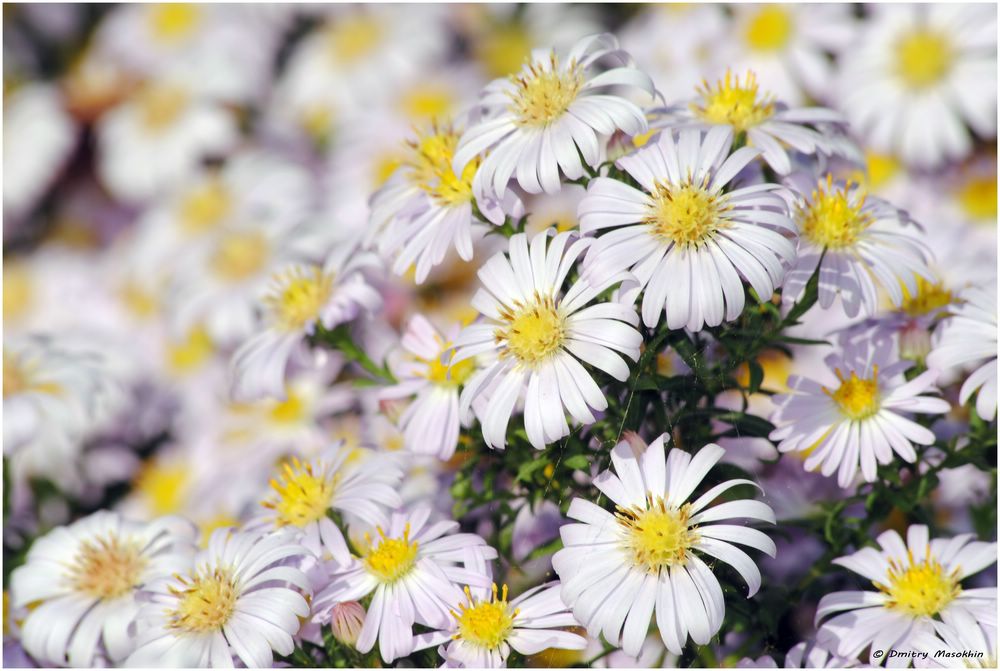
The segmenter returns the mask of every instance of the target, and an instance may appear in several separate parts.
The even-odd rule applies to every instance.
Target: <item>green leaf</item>
[[[567,467],[574,470],[585,470],[589,468],[590,464],[589,458],[585,455],[581,454],[577,454],[569,457],[563,460],[563,464]]]
[[[753,394],[759,390],[764,378],[764,371],[759,362],[755,359],[752,359],[747,362],[749,371],[748,393]]]
[[[550,463],[549,458],[544,456],[541,456],[533,460],[522,463],[519,467],[517,473],[517,480],[525,482],[530,482],[533,474],[537,471],[542,469]]]

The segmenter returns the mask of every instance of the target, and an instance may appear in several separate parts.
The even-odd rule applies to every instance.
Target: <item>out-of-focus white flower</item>
[[[457,175],[483,153],[487,152],[475,174],[473,187],[477,196],[503,198],[513,177],[527,193],[557,192],[561,187],[560,172],[571,181],[584,176],[584,164],[595,169],[605,152],[601,140],[619,130],[633,136],[647,131],[647,122],[641,110],[625,97],[607,92],[609,88],[617,87],[653,95],[655,90],[650,78],[631,65],[630,57],[619,49],[617,40],[610,34],[586,37],[576,43],[562,62],[555,52],[536,51],[518,75],[495,80],[484,89],[480,99],[482,118],[467,129],[455,149],[454,166]],[[615,61],[618,66],[599,74],[591,71],[601,60]]]
[[[58,91],[53,87],[42,84],[31,84],[4,96],[3,153],[4,178],[3,183],[3,211],[9,218],[25,214],[40,198],[69,158],[75,143],[77,130],[75,124],[66,111],[64,103]]]
[[[185,567],[194,551],[194,527],[176,518],[165,518],[146,524],[126,520],[116,513],[101,511],[63,527],[58,527],[35,541],[22,565],[11,573],[11,597],[14,608],[31,606],[21,628],[21,640],[26,650],[40,663],[60,666],[85,667],[121,663],[133,649],[134,639],[130,632],[140,607],[136,597],[137,590],[148,582],[168,577]]]
[[[378,644],[381,657],[387,664],[414,651],[413,625],[418,624],[437,629],[445,629],[451,620],[450,609],[462,599],[460,584],[484,587],[492,582],[488,576],[460,567],[460,563],[478,555],[484,561],[496,558],[496,551],[475,534],[453,534],[459,523],[449,520],[429,524],[430,506],[418,506],[408,512],[394,512],[386,528],[376,527],[377,537],[366,532],[360,557],[344,570],[334,569],[329,586],[315,597],[314,608],[320,610],[332,604],[357,600],[373,593],[356,647],[365,654]]]
[[[562,286],[577,257],[590,245],[590,239],[575,239],[574,233],[561,233],[551,237],[548,231],[536,235],[529,244],[525,234],[517,234],[510,239],[509,254],[499,253],[485,263],[478,273],[484,285],[471,302],[490,322],[467,326],[456,339],[454,363],[488,353],[497,357],[490,367],[472,377],[462,391],[461,406],[468,409],[481,393],[489,392],[489,403],[481,415],[484,439],[489,446],[499,449],[506,445],[507,427],[516,402],[524,391],[524,424],[529,441],[538,449],[570,433],[565,412],[584,425],[596,421],[591,409],[600,411],[608,407],[604,394],[580,363],[580,359],[619,380],[628,379],[629,367],[619,353],[638,361],[641,336],[635,328],[639,319],[631,306],[615,303],[588,304],[602,292],[630,275],[626,273],[610,274],[590,280],[578,279],[563,295]]]
[[[795,217],[799,232],[799,250],[793,266],[787,273],[782,294],[785,305],[800,298],[814,272],[819,267],[818,303],[828,309],[839,295],[845,314],[855,318],[861,311],[866,316],[872,316],[878,308],[878,287],[887,292],[894,306],[900,306],[904,299],[903,289],[916,296],[919,276],[933,282],[934,277],[927,264],[931,254],[918,236],[920,230],[903,211],[882,200],[868,195],[860,185],[837,183],[829,176],[818,182],[810,195],[805,197],[806,187],[801,183],[801,196],[796,204]]]
[[[594,479],[594,485],[616,505],[615,514],[579,497],[573,500],[567,515],[580,522],[561,527],[564,548],[553,556],[553,567],[562,582],[562,597],[592,637],[600,635],[632,657],[639,655],[653,616],[668,651],[680,655],[689,635],[696,644],[705,645],[719,630],[726,612],[721,585],[699,554],[704,554],[731,565],[746,580],[750,597],[760,588],[761,574],[751,558],[731,543],[746,545],[773,556],[776,546],[762,531],[739,525],[706,523],[737,518],[756,519],[774,523],[773,511],[765,503],[752,500],[736,500],[709,507],[722,493],[737,485],[753,485],[752,480],[729,480],[713,487],[692,503],[688,500],[725,450],[710,443],[693,456],[676,448],[664,454],[665,434],[653,441],[638,457],[627,441],[620,442],[611,453],[614,472],[606,470]]]
[[[873,8],[857,46],[844,54],[836,99],[853,127],[875,151],[894,154],[915,168],[933,168],[968,155],[973,145],[967,126],[985,138],[995,136],[997,108],[997,7],[945,3],[941,4],[903,4]]]
[[[615,179],[600,177],[592,180],[579,209],[581,231],[586,234],[599,229],[616,228],[600,236],[588,254],[583,278],[599,277],[629,269],[639,283],[632,296],[645,287],[641,315],[646,326],[655,327],[663,309],[669,329],[685,328],[695,331],[739,317],[744,307],[743,279],[747,279],[761,298],[767,300],[783,279],[785,268],[794,258],[794,243],[787,237],[795,231],[783,199],[774,192],[782,187],[769,183],[722,191],[760,151],[745,147],[730,154],[733,137],[728,128],[715,127],[703,135],[700,131],[662,132],[658,141],[618,160],[615,164],[636,180],[643,191]]]
[[[997,361],[997,296],[994,286],[969,288],[960,294],[960,305],[950,310],[951,315],[944,320],[935,331],[933,349],[926,359],[929,367],[945,370],[956,366],[979,365],[967,378],[960,389],[959,399],[962,404],[966,403],[977,390],[976,411],[981,418],[991,422],[996,415],[998,366]]]
[[[973,541],[973,534],[930,540],[927,526],[911,525],[907,530],[906,543],[894,529],[878,535],[879,550],[869,547],[833,561],[868,579],[878,591],[846,591],[829,594],[821,598],[816,615],[817,624],[834,614],[839,613],[821,625],[817,634],[817,643],[844,658],[853,659],[870,646],[869,664],[877,665],[881,661],[878,656],[888,650],[910,650],[914,641],[933,632],[937,623],[955,624],[955,617],[996,624],[997,587],[965,589],[960,581],[997,562],[997,544]],[[902,658],[903,665],[908,665],[910,658]]]
[[[926,371],[908,382],[903,375],[913,364],[909,361],[891,360],[891,343],[884,341],[873,344],[861,342],[850,345],[825,359],[829,370],[818,380],[793,375],[788,378],[789,393],[774,396],[777,409],[771,418],[777,428],[769,435],[781,452],[796,451],[809,453],[804,465],[807,470],[819,469],[827,477],[837,471],[840,487],[849,487],[860,469],[865,481],[872,482],[877,478],[877,466],[892,463],[894,453],[907,462],[913,463],[917,456],[912,444],[928,445],[934,442],[934,433],[907,417],[910,413],[939,414],[948,412],[951,404],[940,398],[924,394],[935,391],[936,371]]]
[[[126,661],[126,666],[189,667],[233,667],[234,657],[250,668],[270,667],[273,661],[273,652],[289,656],[295,648],[293,637],[300,629],[300,619],[309,615],[309,605],[299,590],[309,591],[310,586],[306,575],[286,562],[306,551],[284,534],[265,536],[250,532],[219,529],[212,534],[207,547],[182,570],[167,578],[148,583],[144,588],[148,601],[139,611],[136,628],[136,648]]]

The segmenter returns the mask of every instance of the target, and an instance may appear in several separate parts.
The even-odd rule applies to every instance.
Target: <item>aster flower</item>
[[[717,125],[731,129],[735,135],[744,137],[746,145],[760,149],[762,159],[779,175],[788,174],[793,169],[789,149],[805,155],[845,154],[849,158],[860,158],[852,144],[844,141],[839,127],[845,122],[838,112],[824,108],[801,108],[791,109],[775,100],[769,93],[761,92],[756,75],[749,71],[743,79],[729,72],[712,87],[706,80],[698,91],[699,97],[687,105],[661,109],[652,123],[653,127],[688,128],[707,129]]]
[[[475,534],[453,534],[459,524],[449,519],[429,524],[430,506],[420,505],[407,512],[393,512],[386,528],[378,527],[365,535],[360,557],[354,559],[347,568],[333,570],[330,585],[315,596],[314,609],[322,610],[334,604],[358,600],[373,594],[356,646],[360,652],[367,653],[378,643],[382,659],[387,664],[414,651],[413,625],[418,624],[435,629],[446,629],[451,619],[450,609],[461,600],[460,583],[480,587],[490,585],[489,577],[466,569],[459,564],[477,556],[485,561],[496,557],[496,551]]]
[[[399,384],[383,389],[379,394],[379,399],[395,399],[415,397],[396,422],[404,433],[404,444],[407,450],[416,454],[431,454],[443,460],[451,459],[458,443],[461,420],[459,405],[459,389],[475,371],[475,361],[471,358],[451,365],[452,349],[451,341],[457,336],[458,328],[454,327],[445,339],[425,317],[418,314],[411,319],[400,343],[406,354],[405,360],[389,363]]]
[[[997,298],[994,287],[972,287],[962,292],[959,297],[961,302],[937,328],[933,338],[933,348],[927,359],[928,367],[944,370],[961,365],[978,364],[976,370],[967,377],[960,390],[959,400],[964,405],[977,390],[976,411],[983,420],[992,421],[996,415],[997,405]]]
[[[735,524],[708,524],[735,518],[756,519],[774,523],[774,514],[766,504],[751,500],[736,500],[709,507],[722,493],[738,485],[754,485],[750,480],[728,480],[710,489],[691,503],[687,500],[726,451],[714,444],[707,445],[693,456],[676,448],[664,455],[665,434],[653,441],[638,457],[625,440],[612,449],[612,468],[594,478],[594,485],[616,505],[614,514],[584,499],[573,499],[567,515],[580,522],[560,528],[564,547],[553,556],[553,568],[562,582],[562,598],[592,637],[600,635],[632,657],[638,656],[653,616],[667,650],[680,655],[689,635],[699,645],[707,644],[722,626],[725,608],[720,583],[702,558],[704,554],[730,565],[746,580],[750,597],[760,588],[761,576],[751,557],[731,543],[739,543],[774,556],[775,545],[762,531]]]
[[[564,293],[560,290],[574,262],[592,241],[576,238],[571,232],[552,235],[549,230],[533,237],[530,246],[524,233],[512,236],[508,254],[498,253],[477,272],[484,285],[473,298],[472,304],[489,321],[469,326],[456,338],[453,365],[468,358],[489,353],[497,358],[488,368],[467,381],[460,400],[464,412],[482,393],[489,391],[489,403],[481,412],[484,440],[495,449],[506,445],[506,429],[518,398],[524,392],[524,423],[529,440],[537,449],[570,433],[565,412],[584,425],[596,421],[591,410],[603,411],[607,406],[606,399],[580,360],[622,381],[629,377],[629,367],[619,353],[637,361],[642,338],[635,328],[639,320],[632,307],[616,303],[588,304],[602,292],[629,276],[625,273],[610,274],[603,277],[577,281]]]
[[[786,237],[795,230],[777,185],[763,184],[722,191],[760,151],[744,147],[731,154],[732,138],[730,129],[716,127],[703,135],[699,130],[661,133],[658,140],[617,161],[616,165],[636,180],[642,191],[614,179],[600,177],[592,180],[579,208],[580,226],[583,233],[614,227],[614,231],[601,235],[588,253],[584,275],[587,279],[630,269],[644,293],[641,316],[647,327],[655,326],[663,309],[670,329],[686,328],[695,331],[739,317],[744,307],[743,279],[747,280],[763,300],[769,298],[784,276],[785,268],[794,257],[794,243]]]
[[[331,510],[371,525],[385,524],[386,510],[398,507],[402,502],[397,492],[404,472],[391,456],[360,448],[348,448],[341,442],[328,447],[319,458],[302,463],[296,456],[281,465],[279,475],[271,481],[272,495],[260,503],[269,512],[259,515],[247,528],[293,531],[305,548],[318,557],[328,552],[336,562],[346,565],[350,560],[350,553],[340,529],[327,515]]]
[[[142,607],[137,619],[136,649],[126,660],[127,666],[233,667],[234,657],[249,668],[270,667],[273,661],[273,650],[281,655],[290,655],[294,649],[293,637],[299,630],[300,620],[309,614],[309,604],[297,588],[308,591],[310,583],[303,572],[287,564],[287,560],[300,556],[306,551],[285,534],[263,535],[217,528],[207,546],[184,571],[146,585],[148,603]]]
[[[295,263],[283,267],[274,274],[268,292],[263,298],[264,322],[262,329],[241,345],[234,355],[231,366],[233,379],[232,395],[238,400],[253,400],[269,396],[283,399],[286,367],[293,351],[315,332],[316,324],[331,329],[381,305],[381,296],[366,281],[362,271],[378,265],[377,260],[369,254],[357,253],[352,245],[343,245],[329,255],[322,266],[306,263]]]
[[[21,628],[20,638],[27,652],[42,664],[88,667],[121,663],[133,649],[133,638],[129,631],[141,606],[135,597],[141,585],[170,575],[184,567],[194,551],[195,528],[176,518],[162,518],[148,524],[130,521],[113,512],[100,511],[64,527],[58,527],[34,541],[23,564],[11,573],[11,605],[16,608],[31,606]]]
[[[874,8],[857,47],[845,53],[841,68],[837,96],[853,130],[861,134],[872,149],[897,156],[915,168],[932,168],[966,157],[974,146],[967,126],[984,138],[996,135],[997,91],[996,75],[997,15],[996,7],[955,4],[904,4]]]
[[[466,129],[454,153],[454,174],[460,174],[477,157],[488,151],[476,172],[474,186],[475,194],[493,194],[498,198],[504,197],[511,177],[528,193],[554,193],[560,190],[560,171],[569,181],[583,177],[585,164],[594,169],[602,159],[601,137],[620,131],[633,136],[647,131],[647,123],[642,110],[624,97],[606,92],[607,88],[616,87],[654,95],[654,86],[646,75],[632,66],[630,57],[620,50],[616,38],[608,33],[583,38],[574,45],[562,61],[554,52],[535,51],[518,75],[494,80],[484,90],[479,101],[483,118]],[[599,74],[591,72],[603,60],[615,62],[618,66]]]
[[[955,668],[960,663],[963,668],[997,668],[997,625],[995,619],[988,622],[977,621],[968,613],[961,610],[955,610],[949,613],[948,623],[934,622],[934,634],[922,631],[910,642],[915,651],[927,653],[927,658],[914,660],[914,666],[921,668]]]
[[[860,342],[846,345],[843,352],[832,354],[825,359],[829,370],[819,381],[792,374],[788,381],[789,392],[773,397],[777,409],[770,419],[777,427],[769,436],[781,452],[809,452],[804,465],[807,471],[819,469],[827,477],[837,472],[840,487],[849,487],[860,469],[865,481],[872,482],[877,478],[877,466],[892,463],[894,453],[907,462],[913,463],[917,456],[912,444],[929,445],[934,442],[934,433],[907,417],[910,413],[937,414],[947,413],[951,406],[945,400],[925,394],[935,392],[936,371],[926,371],[907,382],[904,375],[913,362],[891,360],[891,341],[885,340],[872,344]]]
[[[997,593],[995,587],[965,589],[960,581],[997,562],[997,544],[973,541],[973,534],[930,540],[927,526],[911,525],[907,530],[906,543],[895,530],[886,531],[877,537],[880,550],[869,547],[833,561],[869,580],[877,591],[844,591],[823,596],[816,612],[816,623],[824,622],[817,633],[817,642],[842,657],[855,659],[867,646],[871,648],[870,663],[877,664],[876,651],[912,649],[913,640],[932,633],[937,623],[954,624],[964,616],[975,621],[996,622]]]
[[[846,316],[855,317],[861,312],[868,317],[878,309],[878,288],[883,288],[896,308],[904,303],[904,289],[912,296],[917,294],[919,276],[934,282],[933,272],[927,266],[931,253],[916,235],[921,231],[906,214],[883,200],[867,195],[862,187],[849,183],[835,183],[829,174],[826,179],[819,181],[809,197],[801,197],[796,206],[795,217],[799,232],[799,249],[794,265],[787,273],[782,294],[785,304],[800,299],[812,274],[819,268],[818,302],[825,310],[840,296]]]

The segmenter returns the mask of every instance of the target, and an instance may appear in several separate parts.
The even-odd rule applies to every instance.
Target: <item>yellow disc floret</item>
[[[264,267],[269,257],[270,246],[265,235],[259,231],[249,231],[226,235],[217,244],[209,262],[210,267],[220,277],[226,280],[235,281],[243,280],[256,274]]]
[[[726,225],[726,221],[721,216],[727,209],[723,196],[712,194],[704,186],[688,182],[678,185],[658,183],[655,187],[649,213],[644,221],[652,226],[656,235],[669,242],[682,246],[697,246],[711,238],[718,229]]]
[[[409,143],[409,155],[404,162],[408,168],[411,181],[419,188],[430,195],[441,206],[450,206],[473,201],[472,182],[479,164],[479,159],[471,160],[464,168],[461,175],[456,175],[452,167],[452,161],[459,138],[458,133],[449,126],[439,126],[435,124],[431,132]]]
[[[171,593],[179,598],[177,607],[168,613],[168,621],[171,628],[193,633],[207,633],[220,630],[229,620],[235,610],[238,594],[234,578],[228,570],[217,568],[210,572],[206,570],[200,571],[190,580],[182,578],[183,588],[170,588]]]
[[[373,543],[371,536],[366,533],[364,537],[370,549],[363,560],[368,570],[384,582],[392,583],[408,574],[415,565],[418,553],[418,542],[409,540],[410,526],[408,522],[405,526],[402,538],[388,538],[380,527],[376,528],[380,538]]]
[[[80,544],[69,570],[70,579],[75,590],[89,596],[105,600],[112,600],[128,594],[142,582],[142,574],[148,562],[142,554],[140,543],[110,535],[108,537],[85,541]]]
[[[689,526],[690,504],[685,504],[679,508],[668,507],[663,498],[648,493],[646,507],[636,506],[627,509],[618,507],[615,514],[624,532],[624,541],[635,565],[653,574],[657,574],[662,569],[686,563],[691,548],[698,539],[697,533]]]
[[[472,357],[455,363],[447,364],[442,361],[444,354],[437,358],[426,361],[427,367],[426,376],[428,380],[436,385],[446,387],[458,387],[465,383],[475,370],[475,361]]]
[[[451,611],[457,622],[457,632],[451,637],[456,640],[460,639],[482,648],[495,649],[505,642],[513,630],[514,620],[519,613],[518,609],[511,610],[507,601],[508,587],[504,584],[498,595],[498,586],[494,583],[492,587],[492,595],[490,599],[477,602],[473,599],[470,589],[466,586],[465,591],[468,604],[459,604],[459,612]]]
[[[582,68],[573,61],[565,71],[560,69],[557,56],[552,51],[548,67],[534,62],[528,64],[528,71],[511,77],[515,89],[510,93],[511,107],[519,124],[525,126],[544,127],[563,116],[573,102],[577,99],[584,82]]]
[[[996,220],[998,212],[998,202],[997,179],[996,174],[977,177],[969,180],[958,190],[957,199],[962,209],[969,217],[979,220]]]
[[[332,21],[326,35],[329,55],[334,63],[339,64],[357,63],[377,49],[383,38],[385,30],[376,18],[363,12],[357,12],[349,16],[340,17]]]
[[[191,35],[198,24],[202,8],[195,4],[183,3],[165,3],[151,6],[149,10],[150,31],[157,40],[163,43],[176,43]]]
[[[723,79],[718,81],[714,89],[705,81],[698,91],[701,96],[701,103],[692,103],[692,110],[696,116],[712,124],[729,125],[738,133],[758,125],[772,116],[776,109],[770,96],[760,96],[756,75],[752,72],[748,72],[742,84],[739,77],[728,71]]]
[[[948,39],[935,31],[924,29],[919,29],[901,37],[896,44],[896,66],[899,77],[912,89],[922,89],[937,84],[945,78],[951,69],[954,59],[953,49]]]
[[[928,556],[922,561],[916,562],[910,552],[907,564],[891,559],[886,584],[874,584],[887,598],[886,607],[914,617],[931,617],[938,614],[953,600],[958,596],[961,590],[956,569],[950,574],[946,574],[941,564],[929,556],[929,549]]]
[[[900,310],[910,316],[921,316],[931,314],[952,303],[954,297],[951,291],[946,288],[942,282],[932,282],[918,275],[917,280],[917,292],[912,295],[905,284],[901,284],[903,300]]]
[[[224,220],[230,213],[232,209],[232,200],[229,191],[224,182],[215,176],[206,180],[189,192],[181,202],[178,215],[182,229],[189,234],[198,234],[214,228]]]
[[[528,305],[517,305],[514,310],[504,309],[501,313],[501,319],[507,324],[496,329],[494,335],[496,343],[505,347],[500,356],[511,354],[522,364],[530,367],[547,360],[561,349],[567,334],[565,319],[555,304],[554,299],[550,296],[540,296],[536,293],[533,302]]]
[[[775,51],[784,48],[788,43],[791,37],[793,29],[793,20],[786,7],[775,5],[766,5],[756,10],[746,25],[745,38],[748,45],[753,49],[760,51]]]
[[[863,420],[877,413],[880,408],[880,399],[878,383],[878,367],[874,366],[872,378],[863,378],[858,376],[856,372],[852,371],[849,378],[845,378],[839,370],[835,371],[840,384],[836,390],[830,391],[824,387],[824,392],[831,397],[842,414],[850,420]]]
[[[812,195],[811,201],[798,209],[797,216],[801,235],[807,240],[815,245],[835,249],[841,249],[852,246],[857,242],[861,235],[874,221],[870,213],[864,210],[866,195],[862,193],[854,198],[851,197],[851,184],[834,187],[832,177],[828,176],[825,185],[821,182]]]
[[[320,313],[332,294],[333,288],[333,277],[325,273],[319,268],[309,268],[295,267],[276,276],[277,288],[264,298],[264,302],[270,309],[275,325],[280,329],[286,331],[301,331],[320,317]]]
[[[135,97],[140,121],[147,132],[156,134],[164,131],[178,119],[187,107],[189,100],[187,92],[177,87],[168,85],[149,85],[138,92]]]
[[[274,511],[276,526],[289,526],[304,527],[325,517],[336,489],[338,478],[336,474],[327,474],[323,469],[315,470],[310,463],[303,463],[297,458],[293,457],[290,463],[283,464],[282,470],[283,475],[271,480],[270,484],[275,493],[273,498],[263,501],[261,505]]]

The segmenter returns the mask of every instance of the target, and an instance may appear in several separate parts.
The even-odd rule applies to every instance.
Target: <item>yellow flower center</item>
[[[410,526],[408,522],[404,529],[403,538],[387,538],[380,526],[377,530],[379,537],[378,541],[373,544],[370,534],[364,534],[369,550],[363,561],[368,570],[384,582],[392,583],[408,574],[416,563],[418,552],[418,543],[409,541]]]
[[[877,413],[880,408],[880,403],[878,383],[878,367],[875,366],[872,378],[860,378],[852,371],[849,378],[844,378],[841,372],[837,369],[836,374],[840,383],[839,387],[832,392],[824,387],[824,392],[832,398],[843,415],[852,420],[863,420]]]
[[[901,285],[904,298],[900,309],[905,313],[912,316],[921,316],[930,314],[950,304],[953,299],[952,292],[945,288],[943,282],[932,282],[917,276],[917,291],[915,295],[911,295],[905,284]]]
[[[550,56],[550,68],[546,69],[536,63],[530,63],[528,74],[512,75],[511,79],[515,85],[515,90],[509,94],[512,100],[511,109],[517,117],[519,124],[526,126],[545,127],[562,116],[576,99],[584,83],[582,68],[574,62],[566,71],[560,70],[557,56],[553,52]]]
[[[940,563],[930,557],[917,564],[911,554],[907,566],[891,559],[888,574],[888,586],[875,583],[876,587],[888,597],[886,605],[889,609],[897,610],[914,617],[926,616],[931,617],[941,612],[961,591],[956,568],[951,574],[946,574]]]
[[[119,295],[126,308],[136,317],[142,319],[146,319],[155,315],[160,307],[156,296],[150,291],[144,288],[139,282],[133,281],[128,281],[120,287]]]
[[[947,75],[952,66],[954,58],[953,49],[946,37],[932,30],[920,29],[900,38],[896,45],[896,65],[898,74],[907,86],[912,89],[922,89],[938,83]]]
[[[150,462],[139,471],[134,483],[135,490],[140,494],[150,510],[155,515],[165,515],[181,512],[186,498],[185,494],[190,477],[189,470],[182,463],[170,464]]]
[[[476,48],[478,57],[493,77],[501,77],[516,72],[530,55],[533,44],[532,39],[524,27],[517,23],[512,23],[492,29],[482,40],[477,40]]]
[[[718,81],[714,90],[706,81],[698,91],[702,97],[701,104],[692,103],[692,111],[700,118],[712,124],[728,125],[738,132],[742,132],[759,124],[771,117],[775,110],[773,100],[768,96],[760,98],[758,84],[754,72],[748,72],[742,85],[739,76],[734,76],[728,70],[724,79]]]
[[[654,574],[667,567],[686,564],[689,551],[698,538],[696,531],[689,526],[690,504],[685,504],[678,509],[668,507],[662,497],[647,494],[647,507],[634,506],[628,509],[617,507],[616,516],[625,533],[625,543],[636,566]]]
[[[140,546],[136,541],[122,539],[111,535],[107,537],[81,543],[68,572],[74,589],[89,596],[106,600],[115,599],[125,595],[140,584],[143,572],[147,564],[147,559],[142,555]]]
[[[197,5],[182,3],[166,3],[151,7],[149,16],[151,32],[156,39],[162,43],[176,43],[191,35],[199,21],[201,10]]]
[[[553,298],[549,296],[541,297],[536,294],[534,303],[526,306],[518,305],[514,313],[506,309],[501,313],[501,319],[506,322],[506,326],[497,328],[494,334],[496,342],[507,347],[501,356],[510,352],[522,364],[532,366],[548,359],[560,350],[566,338],[566,327],[565,320],[555,305]]]
[[[669,242],[683,246],[696,246],[710,239],[717,230],[727,224],[721,216],[727,209],[723,197],[711,194],[702,186],[690,183],[677,185],[657,183],[653,195],[649,213],[645,221],[653,227],[656,235]]]
[[[410,118],[416,120],[431,120],[445,118],[454,108],[457,103],[449,90],[442,88],[436,88],[427,84],[414,89],[403,96],[401,103],[404,113]]]
[[[384,30],[382,26],[376,19],[361,12],[357,12],[352,15],[334,19],[327,34],[329,53],[334,63],[339,64],[349,64],[358,62],[368,55],[375,51],[381,42]]]
[[[475,360],[471,358],[449,365],[442,362],[441,357],[426,361],[428,367],[426,376],[429,381],[437,385],[447,387],[460,387],[475,372]]]
[[[508,586],[504,584],[498,599],[498,586],[494,583],[492,587],[492,597],[487,601],[475,602],[468,587],[464,588],[468,604],[459,604],[459,612],[450,611],[457,621],[457,632],[451,637],[456,640],[461,639],[477,646],[489,649],[495,649],[505,642],[513,630],[513,623],[520,609],[510,610],[507,600]]]
[[[768,5],[762,7],[755,12],[746,27],[745,37],[748,45],[753,49],[761,51],[774,51],[779,50],[786,46],[791,38],[793,27],[792,18],[787,10],[780,6]]]
[[[219,179],[214,177],[207,180],[189,192],[182,201],[179,208],[179,218],[182,229],[187,233],[192,234],[202,233],[215,227],[223,221],[230,213],[232,209],[232,198],[225,184]]]
[[[409,156],[404,162],[411,170],[411,181],[441,205],[448,206],[473,201],[472,182],[479,164],[478,158],[468,163],[459,176],[454,173],[452,166],[452,160],[459,138],[451,127],[434,127],[432,132],[419,138],[416,142],[409,142]]]
[[[274,510],[276,523],[279,527],[288,525],[303,527],[324,518],[329,508],[339,479],[336,475],[330,476],[323,472],[316,472],[310,463],[303,463],[294,456],[291,462],[282,465],[283,475],[278,480],[272,479],[270,483],[277,496],[262,502],[262,506]]]
[[[290,388],[286,388],[286,399],[282,401],[273,401],[269,402],[268,417],[274,422],[278,424],[294,424],[302,421],[308,414],[309,407],[302,395]]]
[[[270,247],[266,236],[258,231],[242,233],[236,233],[225,236],[218,243],[210,260],[210,266],[221,278],[235,282],[252,276],[260,271],[265,265],[269,257]]]
[[[48,382],[37,379],[37,364],[20,360],[4,351],[3,356],[3,399],[22,393],[42,393],[52,395],[62,394],[62,389],[60,385],[54,382]]]
[[[12,322],[28,313],[34,296],[34,286],[29,271],[22,264],[14,262],[8,262],[3,270],[3,319]]]
[[[189,103],[189,95],[183,90],[174,86],[164,85],[153,85],[143,88],[135,97],[138,108],[140,121],[147,132],[152,133],[158,133],[165,130],[178,119]]]
[[[332,294],[333,288],[333,276],[324,273],[320,268],[305,269],[300,267],[295,267],[277,276],[278,288],[263,299],[270,309],[276,326],[283,331],[300,331],[320,317],[320,312]]]
[[[195,575],[190,581],[182,577],[183,588],[170,588],[171,593],[179,597],[178,606],[168,614],[169,627],[192,633],[207,633],[217,631],[227,623],[235,610],[238,594],[234,579],[228,570],[217,568],[211,572],[204,570]]]
[[[996,175],[971,179],[962,186],[957,195],[959,203],[966,214],[973,219],[997,219],[998,205],[997,180]]]
[[[865,200],[864,194],[855,199],[855,203],[851,204],[849,196],[850,184],[834,189],[832,185],[832,178],[828,177],[825,189],[821,186],[813,191],[811,201],[799,209],[798,214],[800,234],[815,245],[835,249],[841,249],[854,245],[860,236],[873,222],[871,215],[863,211]]]
[[[184,374],[197,370],[210,359],[214,352],[214,346],[210,336],[203,327],[196,327],[190,331],[184,340],[167,343],[167,361],[169,369],[176,374]]]

